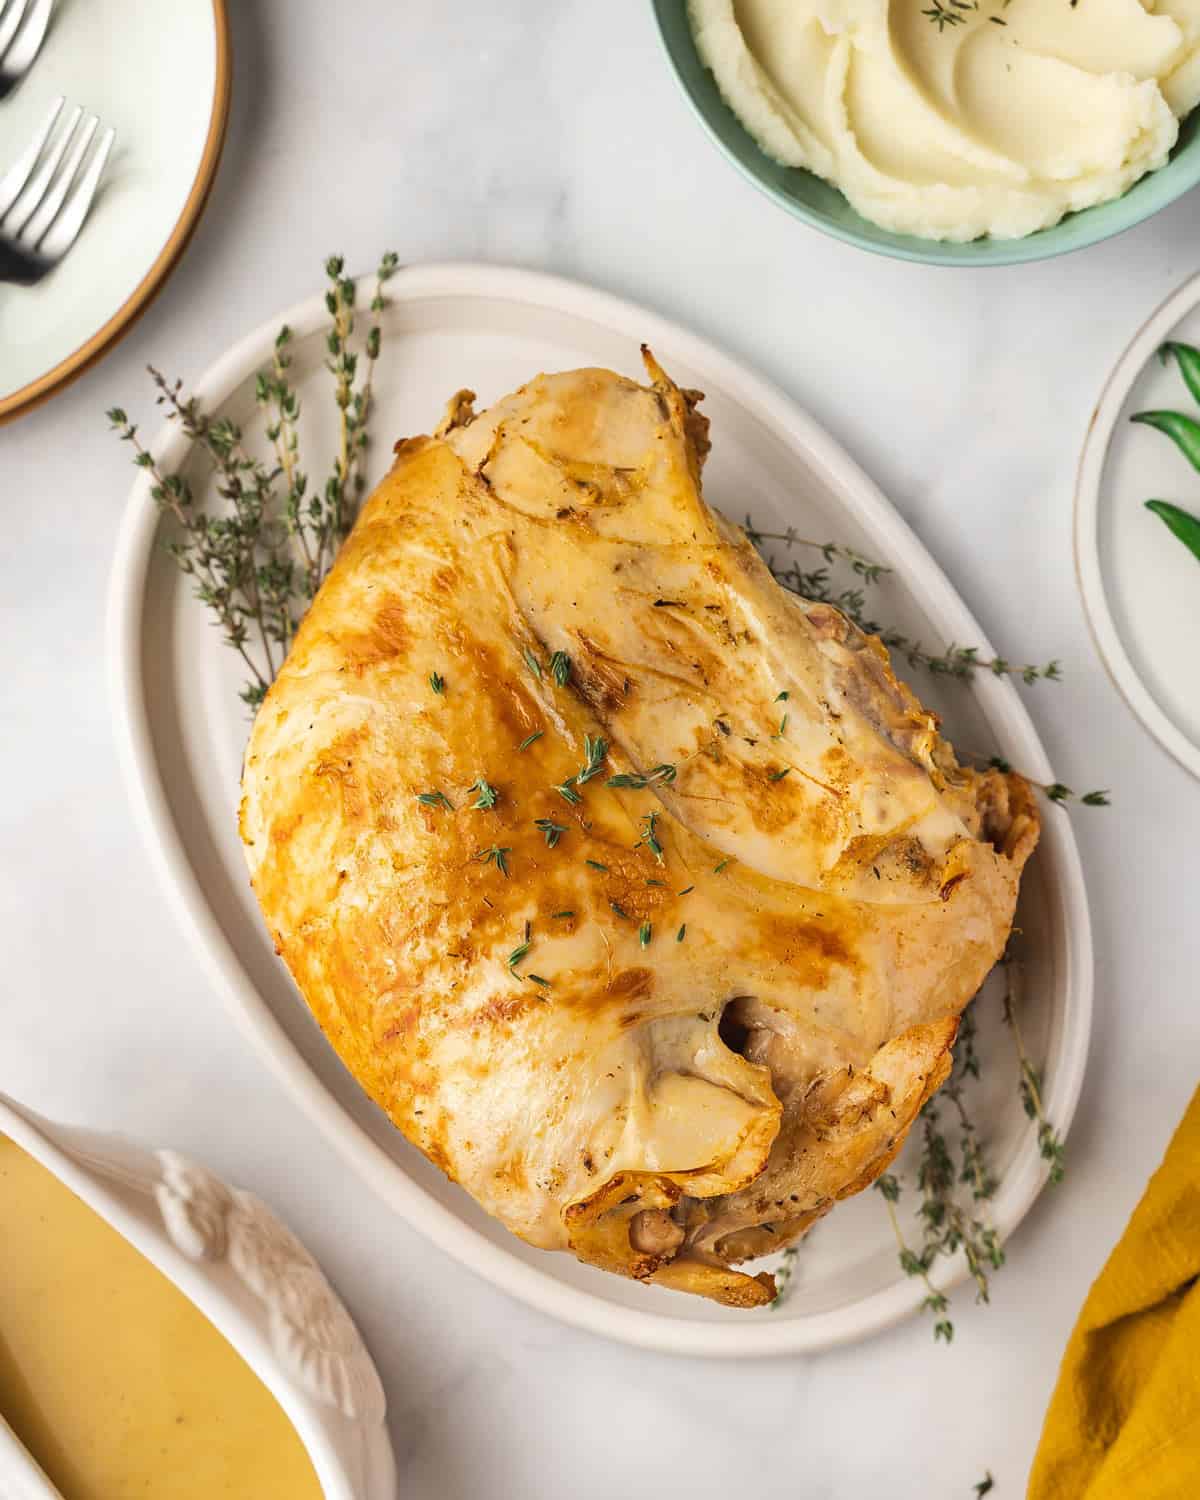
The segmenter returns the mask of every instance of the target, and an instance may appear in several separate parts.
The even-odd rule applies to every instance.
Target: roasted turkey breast
[[[933,716],[893,674],[885,650],[828,605],[802,601],[781,590],[742,533],[703,501],[699,474],[709,440],[696,393],[677,389],[645,351],[649,386],[597,368],[538,377],[479,416],[461,391],[435,434],[399,442],[393,469],[366,505],[257,716],[246,757],[240,824],[254,887],[278,950],[342,1062],[408,1138],[518,1236],[608,1270],[745,1307],[769,1301],[774,1285],[733,1265],[789,1243],[841,1198],[868,1185],[896,1153],[922,1104],[947,1076],[959,1015],[1001,953],[1011,928],[1021,870],[1038,837],[1038,813],[1021,778],[959,767]]]

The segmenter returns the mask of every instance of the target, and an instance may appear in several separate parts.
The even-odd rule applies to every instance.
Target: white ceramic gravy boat
[[[0,1134],[6,1135],[52,1173],[172,1281],[217,1328],[274,1395],[304,1443],[327,1500],[395,1500],[395,1464],[385,1425],[386,1401],[378,1373],[356,1327],[319,1267],[296,1237],[253,1195],[227,1186],[206,1169],[171,1151],[150,1151],[115,1136],[54,1124],[0,1093]],[[38,1472],[13,1438],[0,1441],[0,1494],[54,1496],[54,1487],[38,1488]]]

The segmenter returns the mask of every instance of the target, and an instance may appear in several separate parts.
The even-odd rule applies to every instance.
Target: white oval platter
[[[806,1242],[788,1300],[767,1313],[739,1312],[606,1275],[562,1255],[546,1255],[514,1239],[419,1154],[362,1094],[320,1034],[271,947],[250,891],[235,826],[241,756],[248,730],[235,655],[226,649],[157,541],[159,520],[143,480],[133,490],[119,539],[110,599],[110,659],[117,734],[137,818],[186,927],[244,1032],[364,1179],[437,1247],[519,1299],[577,1326],[647,1348],[710,1356],[743,1357],[813,1350],[866,1335],[916,1310],[923,1290],[900,1272],[889,1222],[875,1193],[844,1203]],[[704,476],[707,497],[740,521],[749,512],[758,528],[844,542],[895,568],[875,589],[878,612],[916,638],[989,647],[964,604],[897,512],[833,440],[783,394],[706,342],[641,308],[573,283],[527,271],[467,263],[406,268],[391,285],[376,392],[372,481],[385,471],[393,439],[431,430],[448,395],[469,384],[485,405],[538,372],[597,364],[639,376],[639,344],[645,340],[679,383],[704,390],[714,443]],[[1024,936],[1022,1026],[1045,1080],[1046,1109],[1060,1131],[1069,1124],[1083,1076],[1091,1021],[1092,954],[1087,904],[1076,846],[1066,813],[1049,807],[1042,846],[1027,876],[1019,920]],[[294,379],[304,407],[302,445],[308,469],[333,450],[334,418],[323,347],[324,307],[319,295],[266,324],[223,356],[195,388],[205,408],[251,424],[255,371],[265,365],[282,321],[295,331]],[[994,995],[979,1006],[981,1047],[1003,1049],[981,1085],[976,1111],[1001,1182],[990,1209],[1002,1239],[1010,1235],[1044,1184],[1047,1172],[1017,1098],[1014,1063]],[[1038,781],[1053,779],[1043,749],[1017,692],[1007,680],[979,672],[969,684],[918,683],[963,743],[999,752]],[[203,477],[180,434],[168,428],[155,447],[165,465]],[[947,1287],[965,1274],[959,1261],[943,1261],[934,1278]]]
[[[1080,461],[1075,501],[1075,543],[1077,571],[1087,618],[1103,660],[1118,691],[1160,744],[1192,774],[1200,778],[1200,565],[1143,503],[1150,498],[1166,499],[1200,515],[1200,477],[1163,433],[1128,421],[1135,412],[1167,408],[1200,417],[1173,361],[1164,366],[1155,354],[1170,339],[1200,345],[1200,277],[1194,275],[1162,304],[1131,341],[1108,379],[1091,422]]]

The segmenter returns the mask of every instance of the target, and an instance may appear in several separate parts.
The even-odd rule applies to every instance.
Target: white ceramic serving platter
[[[116,132],[114,148],[88,221],[71,253],[52,273],[32,288],[0,285],[0,421],[28,409],[77,374],[119,336],[152,297],[182,251],[200,213],[217,165],[228,106],[230,65],[224,0],[56,0],[50,29],[38,59],[16,90],[0,103],[0,174],[34,135],[56,95],[96,115]]]
[[[222,1182],[205,1168],[170,1151],[150,1151],[120,1137],[51,1122],[0,1093],[0,1131],[38,1161],[173,1282],[214,1325],[274,1395],[302,1440],[327,1500],[396,1500],[395,1464],[385,1424],[386,1400],[377,1370],[348,1313],[306,1249],[260,1200]],[[4,1427],[0,1417],[0,1496],[7,1500],[37,1500],[56,1493]]]
[[[1112,372],[1095,410],[1081,458],[1076,491],[1075,538],[1077,569],[1087,617],[1099,649],[1116,687],[1152,735],[1193,775],[1200,776],[1200,566],[1158,517],[1144,509],[1146,499],[1166,499],[1200,515],[1200,477],[1163,433],[1128,420],[1137,411],[1166,408],[1200,416],[1173,360],[1165,365],[1155,356],[1168,339],[1200,345],[1200,274],[1180,287],[1137,333]]]
[[[158,544],[159,523],[143,482],[131,497],[118,545],[111,595],[110,644],[117,731],[138,819],[186,925],[244,1031],[370,1185],[444,1251],[514,1295],[577,1326],[643,1346],[702,1355],[747,1356],[811,1350],[864,1335],[916,1309],[922,1290],[899,1271],[889,1223],[876,1193],[843,1204],[807,1241],[789,1299],[773,1311],[749,1314],[608,1276],[562,1255],[546,1255],[515,1240],[411,1147],[363,1095],[327,1046],[271,948],[250,891],[234,824],[241,757],[248,730],[236,662]],[[372,479],[386,470],[392,440],[432,429],[449,394],[469,384],[485,405],[538,372],[597,363],[640,376],[639,342],[648,342],[676,380],[704,390],[714,446],[704,474],[707,497],[740,520],[749,511],[758,527],[842,541],[894,566],[895,574],[878,586],[878,610],[924,641],[987,644],[961,600],[896,512],[844,452],[785,396],[702,340],[638,307],[568,282],[525,271],[453,263],[405,269],[392,284],[376,392]],[[1047,1111],[1062,1130],[1070,1123],[1086,1060],[1091,1014],[1091,940],[1080,865],[1067,814],[1049,807],[1041,850],[1029,871],[1019,921],[1025,935],[1023,1024],[1036,1060],[1045,1068]],[[294,376],[303,402],[306,469],[333,452],[334,411],[323,359],[324,306],[317,297],[272,321],[224,356],[196,387],[205,407],[250,423],[254,372],[267,362],[277,328],[285,320],[296,333]],[[1017,1099],[1013,1057],[994,994],[980,1008],[981,1046],[998,1060],[986,1073],[977,1110],[1003,1181],[992,1206],[1002,1236],[1009,1236],[1045,1182],[1044,1167]],[[940,695],[950,727],[966,746],[1000,752],[1039,781],[1052,778],[1043,750],[1018,694],[1008,682],[982,672],[971,685],[952,684]],[[163,462],[203,480],[203,470],[172,428],[159,439]],[[946,1261],[936,1273],[943,1285],[962,1278],[962,1265]]]

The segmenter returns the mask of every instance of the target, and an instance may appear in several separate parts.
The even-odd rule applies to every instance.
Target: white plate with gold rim
[[[62,263],[34,287],[0,286],[0,424],[28,410],[61,389],[112,346],[150,302],[181,255],[203,209],[219,160],[228,112],[232,68],[225,0],[75,0],[57,0],[48,35],[36,62],[16,90],[0,103],[0,174],[33,137],[53,98],[62,95],[116,131],[115,143],[98,194],[79,239]]]
[[[738,1357],[812,1350],[865,1335],[916,1310],[924,1291],[899,1271],[891,1229],[876,1194],[840,1205],[803,1249],[792,1295],[776,1310],[749,1314],[623,1280],[518,1242],[419,1154],[363,1095],[322,1037],[273,952],[249,888],[235,823],[241,756],[248,730],[235,657],[221,642],[157,542],[159,523],[145,483],[131,495],[118,546],[110,600],[112,691],[123,760],[139,822],[196,946],[247,1035],[369,1184],[442,1250],[517,1297],[572,1324],[640,1346],[701,1355]],[[838,539],[896,568],[879,589],[879,609],[914,637],[987,646],[980,629],[935,563],[879,491],[827,434],[780,392],[700,339],[636,306],[563,280],[501,267],[449,264],[406,268],[392,284],[376,391],[372,479],[385,470],[392,439],[431,429],[452,391],[469,384],[485,404],[542,370],[601,364],[638,376],[643,339],[680,383],[704,389],[713,442],[704,488],[714,504],[769,531],[798,525],[807,536]],[[1091,1022],[1092,955],[1087,902],[1068,815],[1051,807],[1041,848],[1028,873],[1019,918],[1026,944],[1024,1025],[1035,1060],[1044,1070],[1047,1109],[1059,1129],[1067,1129],[1082,1081]],[[323,362],[324,301],[318,296],[266,324],[222,357],[196,388],[204,406],[250,426],[255,372],[267,363],[281,321],[295,330],[294,376],[304,410],[303,451],[332,453],[333,406]],[[998,1053],[976,1106],[1000,1179],[992,1216],[1003,1238],[1010,1236],[1046,1181],[1045,1166],[1017,1098],[1015,1067],[994,993],[980,1012],[981,1045]],[[1043,748],[1012,683],[982,672],[971,684],[928,693],[966,745],[997,750],[1037,780],[1053,779]],[[156,446],[169,468],[188,460],[186,442],[172,428]],[[962,1279],[963,1265],[948,1260],[935,1273],[943,1287]]]
[[[1079,466],[1075,506],[1075,544],[1077,571],[1086,614],[1093,636],[1114,684],[1147,729],[1182,766],[1200,778],[1200,564],[1143,502],[1164,498],[1200,516],[1200,476],[1164,434],[1129,420],[1137,411],[1175,409],[1200,420],[1200,412],[1173,361],[1165,364],[1155,356],[1169,339],[1200,346],[1200,275],[1195,275],[1170,296],[1133,337],[1108,379],[1090,423]]]

